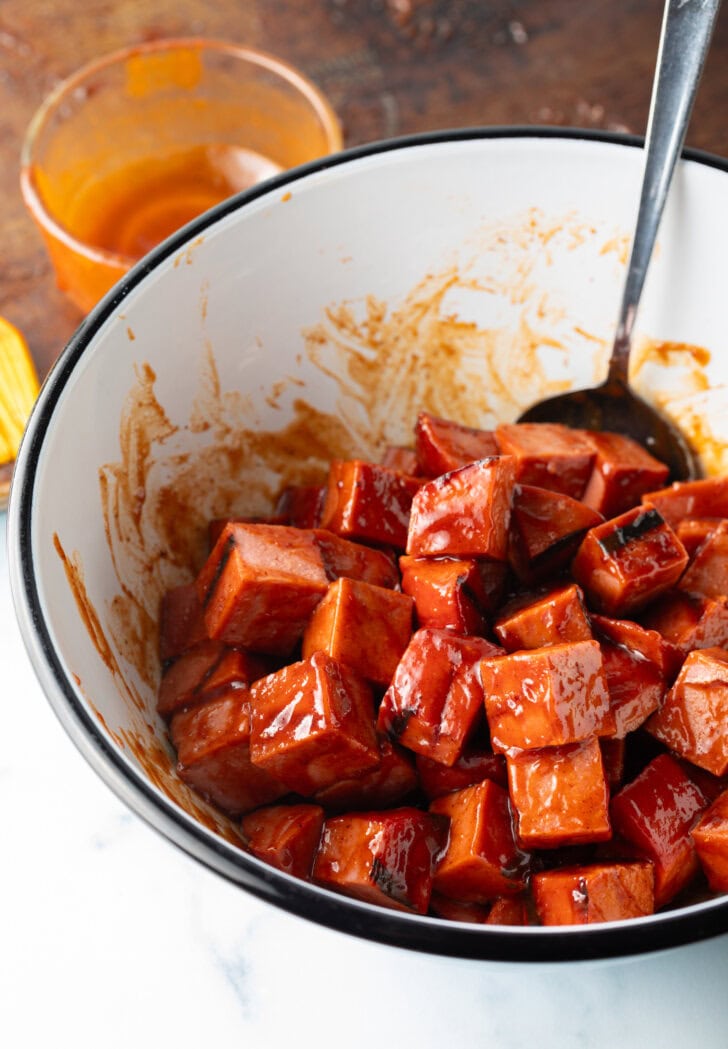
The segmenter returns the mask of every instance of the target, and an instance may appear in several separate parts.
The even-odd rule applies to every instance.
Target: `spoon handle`
[[[668,192],[677,160],[682,150],[693,105],[721,0],[666,0],[645,142],[644,173],[636,227],[629,260],[618,324],[609,367],[608,382],[616,381],[626,385],[631,337],[638,306]]]

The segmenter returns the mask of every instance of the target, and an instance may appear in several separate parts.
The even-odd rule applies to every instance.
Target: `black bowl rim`
[[[347,898],[279,872],[218,837],[152,788],[142,774],[120,757],[79,698],[54,649],[44,618],[35,578],[31,534],[34,487],[42,448],[56,405],[79,362],[95,336],[133,288],[140,284],[160,263],[230,213],[239,210],[257,198],[315,172],[344,165],[361,158],[414,147],[487,139],[551,139],[592,141],[633,148],[642,147],[642,137],[590,129],[528,126],[500,126],[434,131],[369,143],[327,156],[285,172],[223,202],[196,219],[152,251],[111,290],[79,325],[48,375],[30,419],[17,457],[9,505],[7,540],[12,594],[23,640],[48,701],[73,742],[108,787],[146,823],[199,862],[268,903],[329,928],[384,944],[438,955],[501,962],[565,962],[615,958],[668,949],[728,932],[728,895],[645,918],[583,927],[518,927],[470,925],[392,911]],[[688,148],[683,157],[728,173],[728,159]]]

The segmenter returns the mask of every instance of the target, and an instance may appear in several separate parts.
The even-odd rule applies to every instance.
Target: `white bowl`
[[[562,131],[485,129],[381,143],[328,158],[271,180],[204,215],[147,257],[106,297],[75,333],[44,386],[18,456],[10,507],[9,538],[13,592],[25,642],[51,704],[84,756],[130,807],[178,845],[227,878],[285,908],[335,927],[388,943],[446,954],[499,959],[571,959],[633,953],[699,939],[728,929],[728,898],[718,898],[633,921],[571,928],[472,926],[393,912],[350,900],[282,874],[241,851],[231,824],[178,781],[163,724],[155,713],[157,610],[163,589],[192,577],[209,518],[232,512],[265,513],[282,481],[310,479],[335,455],[379,455],[385,443],[406,443],[420,407],[479,427],[515,417],[528,403],[565,387],[592,384],[605,370],[638,193],[642,154],[637,141]],[[728,330],[723,267],[728,236],[728,164],[692,154],[677,172],[638,322],[635,384],[676,418],[701,449],[708,472],[728,471]]]

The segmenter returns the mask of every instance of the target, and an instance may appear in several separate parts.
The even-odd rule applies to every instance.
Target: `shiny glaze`
[[[582,542],[572,564],[572,573],[598,611],[616,617],[637,611],[676,583],[687,565],[687,554],[674,532],[653,508],[635,508],[590,530]]]
[[[502,456],[477,461],[423,484],[412,501],[406,552],[415,557],[428,556],[480,557],[503,562],[507,560],[508,530],[515,477],[516,463],[512,457]]]
[[[608,734],[614,730],[614,721],[598,642],[591,640],[522,651],[482,661],[481,672],[486,711],[493,749],[506,753],[576,742],[598,734]]]
[[[509,791],[516,814],[518,839],[525,849],[552,848],[561,846],[604,841],[612,837],[608,810],[609,794],[599,744],[593,737],[580,743],[530,750],[507,756]]]

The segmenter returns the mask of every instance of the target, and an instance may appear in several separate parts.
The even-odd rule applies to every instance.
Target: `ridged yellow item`
[[[9,322],[0,316],[0,464],[14,461],[24,428],[39,390],[38,378],[24,336]]]

